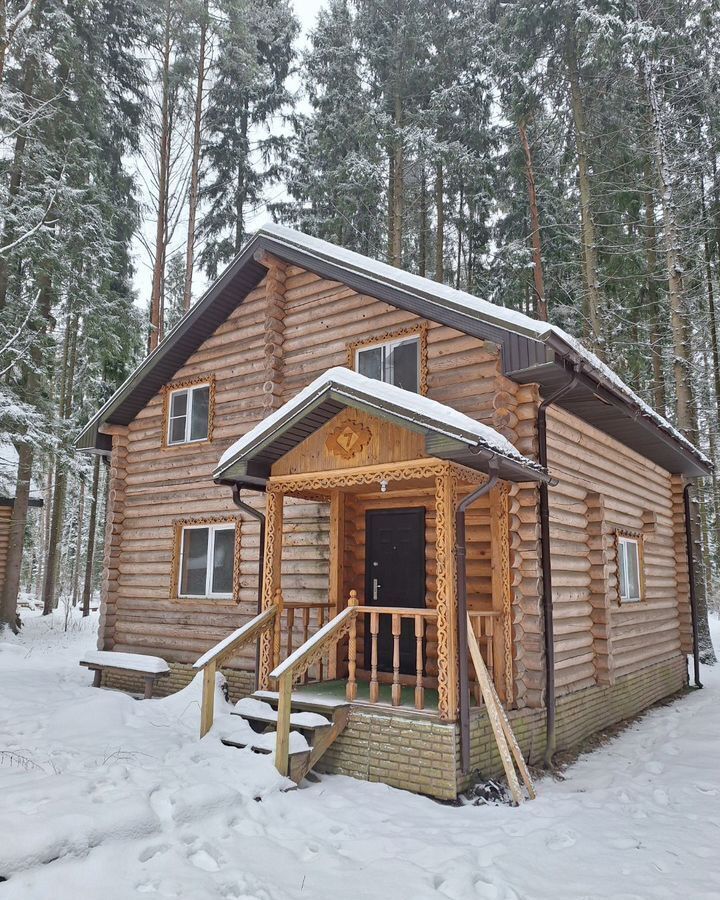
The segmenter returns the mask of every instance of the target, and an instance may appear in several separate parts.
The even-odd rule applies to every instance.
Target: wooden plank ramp
[[[472,626],[472,622],[468,614],[468,646],[498,748],[514,803],[519,805],[524,799],[517,774],[513,763],[514,759],[527,791],[529,799],[535,799],[536,793],[532,779],[519,746],[513,732],[505,711],[500,702],[484,661]]]

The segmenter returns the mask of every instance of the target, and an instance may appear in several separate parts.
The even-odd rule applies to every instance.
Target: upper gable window
[[[420,393],[421,337],[419,335],[357,348],[355,352],[355,368],[362,375],[388,383],[412,392]]]
[[[167,443],[171,445],[207,440],[209,435],[210,417],[210,385],[206,383],[171,391],[169,398],[167,432]]]

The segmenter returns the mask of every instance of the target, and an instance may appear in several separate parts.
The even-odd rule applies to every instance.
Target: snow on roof
[[[494,429],[454,409],[427,397],[362,375],[343,367],[336,367],[330,369],[310,383],[292,399],[268,416],[229,447],[221,456],[215,477],[234,460],[250,450],[288,415],[289,410],[300,409],[329,390],[352,399],[372,400],[379,401],[379,405],[394,407],[402,411],[404,416],[423,428],[428,428],[493,452],[530,468],[543,471],[539,464],[525,457],[502,435]]]
[[[666,419],[644,401],[611,369],[575,338],[558,326],[532,318],[518,311],[503,307],[451,287],[408,272],[290,228],[268,222],[259,232],[309,253],[325,258],[384,282],[390,282],[422,296],[429,303],[438,302],[486,322],[544,343],[553,335],[561,340],[611,387],[639,408],[641,412],[684,447],[696,455],[705,465],[712,466],[711,461]]]

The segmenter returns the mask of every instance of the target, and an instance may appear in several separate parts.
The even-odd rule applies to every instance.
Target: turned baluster
[[[392,614],[392,621],[393,649],[393,679],[391,696],[393,706],[397,706],[401,705],[400,662],[400,648],[401,618],[399,614]]]
[[[307,642],[309,635],[310,611],[308,607],[303,607],[303,645]],[[309,679],[309,670],[306,670],[302,677],[303,683],[307,683]]]
[[[415,620],[416,658],[416,676],[415,699],[415,709],[424,709],[423,663],[424,616],[416,615]]]
[[[349,636],[348,651],[348,680],[346,688],[346,700],[351,701],[356,699],[357,693],[356,670],[357,638],[357,614],[355,614],[351,620]],[[348,602],[348,607],[358,607],[358,602],[357,591],[351,590]]]
[[[286,645],[286,658],[292,654],[293,650],[293,640],[294,618],[295,611],[293,607],[289,607],[286,611],[287,613],[287,621],[286,626],[287,630]]]
[[[378,644],[379,622],[379,614],[376,612],[371,612],[370,617],[371,645],[371,677],[369,689],[369,698],[371,703],[378,703],[379,690],[377,664],[378,664]]]
[[[282,628],[282,622],[284,603],[281,589],[277,588],[274,595],[273,601],[276,608],[273,636],[273,663],[274,667],[278,666],[280,662],[281,636]]]

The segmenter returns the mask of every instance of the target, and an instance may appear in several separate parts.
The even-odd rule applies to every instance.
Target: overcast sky
[[[138,238],[135,242],[134,256],[135,266],[134,284],[136,292],[136,304],[143,309],[148,308],[152,281],[151,261],[142,241]],[[300,23],[301,33],[297,44],[301,51],[306,45],[307,37],[314,24],[319,10],[324,4],[326,0],[290,0]],[[155,222],[150,212],[143,223],[142,230],[145,244],[153,245]],[[175,251],[180,247],[184,248],[186,236],[186,228],[184,223],[180,223],[171,251]],[[193,293],[197,299],[207,285],[202,273],[196,272]],[[260,227],[267,217],[265,210],[260,210],[249,222],[251,228]],[[138,185],[142,185],[141,172],[137,169]],[[276,187],[273,197],[277,191]]]

